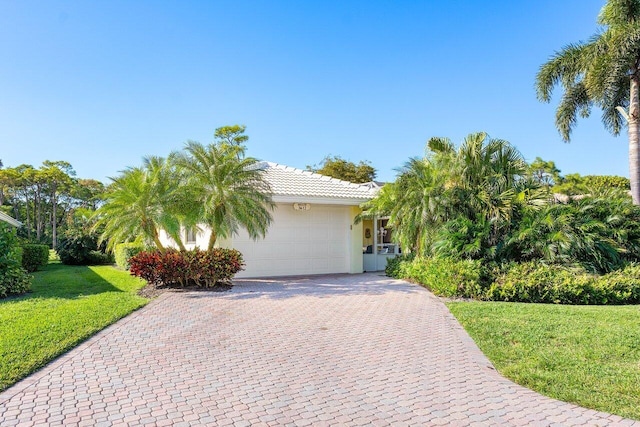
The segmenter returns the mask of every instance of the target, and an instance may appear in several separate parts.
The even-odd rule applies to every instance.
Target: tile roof
[[[379,187],[374,183],[356,184],[307,171],[270,162],[261,162],[259,167],[265,169],[265,177],[271,186],[272,191],[274,196],[303,196],[336,199],[356,199],[364,201],[368,200],[374,197]]]

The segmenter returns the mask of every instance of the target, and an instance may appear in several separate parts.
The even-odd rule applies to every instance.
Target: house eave
[[[313,196],[297,195],[273,195],[272,200],[276,203],[306,203],[313,204],[334,205],[357,206],[369,200],[365,198],[333,198]]]
[[[13,226],[18,228],[23,226],[23,224],[19,221],[10,216],[0,212],[0,220],[1,220]]]

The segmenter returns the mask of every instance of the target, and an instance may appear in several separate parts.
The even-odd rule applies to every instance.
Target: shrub
[[[640,304],[640,264],[630,264],[623,269],[598,277],[595,283],[594,290],[597,294],[599,298],[599,304]]]
[[[123,269],[129,270],[130,266],[129,262],[131,258],[144,250],[144,245],[138,243],[132,242],[130,243],[121,243],[116,245],[114,250],[115,256],[115,261],[118,266]]]
[[[20,294],[29,290],[30,286],[30,277],[22,266],[21,256],[22,250],[19,245],[15,231],[8,224],[0,223],[0,299],[12,294]]]
[[[559,265],[547,265],[533,262],[514,264],[504,273],[499,275],[487,291],[486,298],[490,300],[499,301],[574,304],[595,304],[593,289],[596,277],[579,268],[570,269]]]
[[[38,269],[47,265],[49,260],[49,248],[47,245],[33,244],[24,244],[22,247],[22,266],[26,271],[31,272],[37,271]]]
[[[97,243],[97,237],[93,235],[79,235],[75,236],[67,236],[59,240],[56,250],[60,259],[63,264],[74,265],[90,265],[109,264],[113,263],[113,258],[109,255],[99,250]]]
[[[16,266],[0,270],[0,299],[12,295],[16,295],[24,293],[30,290],[31,284],[31,278],[22,267],[14,267]]]
[[[243,268],[243,261],[241,253],[234,249],[226,249],[216,248],[210,251],[202,251],[197,249],[189,251],[166,250],[165,252],[155,251],[141,251],[130,259],[130,271],[132,275],[142,278],[154,286],[179,286],[194,285],[202,287],[210,287],[220,282],[230,281],[235,274]]]
[[[405,278],[414,281],[423,285],[432,291],[436,295],[447,297],[477,297],[482,295],[481,276],[482,270],[480,261],[474,260],[456,260],[449,258],[415,258],[411,263],[401,263],[400,274]]]
[[[114,258],[112,254],[99,251],[100,250],[93,250],[89,252],[87,259],[87,265],[109,265],[114,263]]]
[[[397,278],[402,278],[401,272],[403,264],[410,263],[415,257],[415,253],[413,253],[398,255],[395,257],[387,259],[387,264],[385,268],[385,274],[390,277]]]
[[[494,283],[489,288],[486,294],[487,299],[497,301],[511,301],[537,303],[577,304],[635,304],[640,303],[640,264],[631,264],[621,270],[599,276],[590,274],[581,269],[569,268],[557,265],[547,265],[530,262],[529,263],[515,264],[506,272],[498,277]]]

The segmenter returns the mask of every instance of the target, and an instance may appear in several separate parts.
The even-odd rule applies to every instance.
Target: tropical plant
[[[539,210],[527,210],[510,235],[504,250],[505,258],[519,262],[528,261],[539,261],[549,264],[562,264],[568,266],[579,264],[591,272],[606,273],[622,268],[629,262],[636,262],[640,260],[640,208],[634,205],[628,197],[618,197],[614,194],[608,194],[600,197],[584,197],[564,203],[549,205]]]
[[[160,230],[164,229],[171,238],[184,250],[180,234],[181,225],[176,213],[180,209],[177,204],[180,180],[171,164],[161,157],[149,157],[144,159],[143,167],[128,168],[112,181],[105,196],[106,202],[96,212],[96,228],[103,227],[101,241],[107,241],[109,250],[113,249],[117,243],[134,241],[142,236],[148,239],[161,251],[165,249],[160,239]]]
[[[195,285],[201,287],[211,287],[221,282],[229,282],[235,274],[243,269],[243,261],[242,254],[234,249],[215,248],[207,251],[202,251],[198,249],[187,251],[178,251],[171,249],[164,252],[154,251],[142,251],[130,258],[130,271],[132,275],[142,278],[153,286],[180,286]]]
[[[363,206],[363,216],[389,215],[389,225],[394,228],[395,237],[403,246],[421,255],[429,255],[434,251],[449,255],[456,253],[462,257],[480,258],[490,253],[494,253],[511,228],[512,220],[520,215],[524,206],[536,206],[544,203],[546,198],[538,183],[526,177],[527,165],[518,151],[506,141],[489,138],[485,133],[469,134],[457,150],[447,138],[431,138],[427,145],[427,154],[423,159],[411,158],[399,172],[397,180],[384,186],[377,197]],[[484,231],[478,235],[479,227]]]
[[[189,206],[197,211],[189,213],[190,220],[185,222],[188,227],[197,224],[206,224],[211,231],[207,249],[212,251],[218,238],[227,238],[237,233],[242,228],[246,230],[251,238],[255,239],[265,236],[272,219],[270,211],[275,206],[271,199],[270,187],[264,176],[264,170],[255,158],[244,156],[245,147],[239,143],[230,144],[222,138],[215,143],[205,146],[197,142],[189,141],[182,152],[173,153],[171,157],[185,178],[183,195],[190,201]]]
[[[564,93],[556,112],[556,125],[563,139],[569,142],[571,132],[577,121],[578,116],[588,117],[594,106],[603,110],[602,120],[605,128],[615,135],[619,134],[626,121],[628,126],[629,146],[629,160],[631,191],[634,204],[640,204],[640,0],[609,0],[602,9],[598,18],[601,30],[588,41],[568,45],[558,52],[546,63],[542,65],[536,77],[537,96],[541,101],[550,102],[552,98],[552,91],[558,85],[562,86]]]

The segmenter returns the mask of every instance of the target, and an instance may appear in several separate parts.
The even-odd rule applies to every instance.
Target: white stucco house
[[[361,211],[360,204],[374,197],[380,187],[374,183],[355,184],[299,169],[269,162],[262,162],[259,166],[265,169],[265,178],[272,188],[272,198],[277,206],[272,213],[273,220],[265,238],[253,241],[243,229],[239,234],[228,239],[217,241],[220,247],[235,248],[243,254],[246,267],[236,277],[264,277],[340,273],[359,273],[384,269],[388,257],[395,255],[400,250],[390,243],[390,234],[384,227],[386,219],[366,220],[355,224],[354,219]],[[196,247],[206,248],[210,233],[204,226],[198,231],[185,233],[185,245],[189,250]],[[160,239],[169,246],[173,242],[163,232]]]

